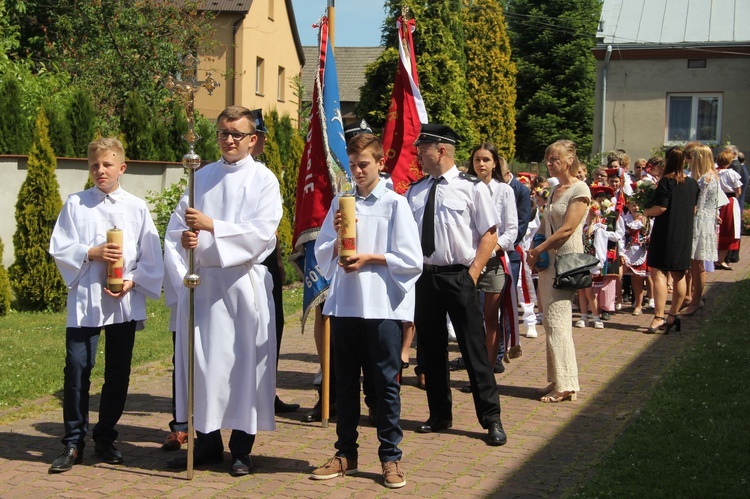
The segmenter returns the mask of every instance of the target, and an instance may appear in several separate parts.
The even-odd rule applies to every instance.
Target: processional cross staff
[[[170,75],[165,82],[165,86],[169,91],[183,98],[188,122],[188,130],[182,138],[189,144],[189,152],[183,156],[182,163],[188,173],[188,208],[194,208],[195,198],[195,171],[201,166],[201,158],[194,150],[195,143],[203,138],[195,132],[194,113],[194,101],[195,95],[201,88],[205,88],[210,96],[220,84],[214,80],[210,72],[208,72],[205,81],[197,80],[198,59],[189,53],[183,60],[184,66],[183,72],[175,77]],[[192,481],[194,474],[194,446],[195,442],[193,417],[194,411],[195,329],[195,289],[200,283],[200,277],[195,272],[194,249],[188,249],[188,271],[183,280],[183,284],[189,289],[188,318],[188,407],[187,415],[188,421],[187,478]]]

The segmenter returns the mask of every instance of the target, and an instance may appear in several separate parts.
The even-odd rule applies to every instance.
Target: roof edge
[[[291,28],[297,54],[301,66],[305,66],[305,58],[298,29],[297,27],[296,20],[292,3],[292,0],[285,0],[285,3]]]

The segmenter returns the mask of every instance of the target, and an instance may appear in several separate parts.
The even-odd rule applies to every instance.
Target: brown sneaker
[[[174,431],[169,434],[167,438],[162,445],[162,449],[166,451],[173,451],[180,450],[183,444],[187,443],[188,437],[187,432],[183,431]]]
[[[400,460],[395,461],[381,462],[384,486],[388,488],[399,488],[406,485],[405,475],[403,471],[400,467]]]
[[[357,460],[347,460],[347,458],[342,456],[334,456],[321,467],[314,470],[311,475],[311,478],[315,480],[325,480],[347,475],[353,475],[357,474]]]

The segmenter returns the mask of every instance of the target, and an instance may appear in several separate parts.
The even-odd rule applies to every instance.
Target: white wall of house
[[[688,69],[687,58],[618,60],[616,50],[612,55],[608,68],[605,122],[604,151],[620,148],[626,150],[631,158],[649,158],[652,150],[665,144],[665,134],[667,119],[667,96],[671,93],[716,93],[722,95],[720,141],[730,141],[744,151],[750,150],[750,119],[747,114],[750,107],[750,58],[744,57],[726,58],[707,58],[705,69]],[[602,73],[603,61],[598,60],[594,136],[594,151],[599,152],[601,132]]]
[[[16,229],[15,208],[20,189],[26,177],[27,167],[27,156],[0,156],[0,184],[2,191],[0,198],[0,213],[5,214],[0,219],[0,237],[4,245],[2,264],[7,267],[14,262],[13,235]],[[143,199],[152,191],[158,192],[178,181],[185,174],[181,163],[160,163],[140,161],[127,161],[128,168],[121,178],[121,185],[128,192]],[[56,174],[60,188],[60,194],[63,201],[71,194],[83,190],[88,177],[87,161],[83,159],[58,158]]]

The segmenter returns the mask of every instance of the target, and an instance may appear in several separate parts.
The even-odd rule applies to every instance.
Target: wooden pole
[[[329,42],[333,51],[335,52],[335,0],[328,0],[327,15],[328,19],[329,33]]]

